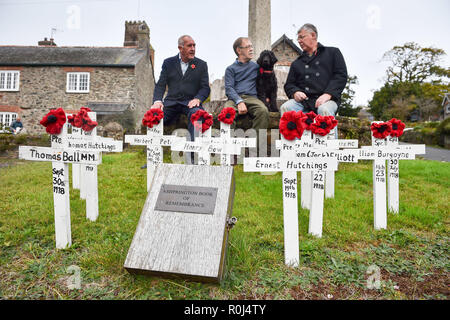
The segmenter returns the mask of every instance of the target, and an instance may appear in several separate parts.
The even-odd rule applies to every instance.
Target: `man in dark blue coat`
[[[210,92],[207,62],[195,57],[196,43],[189,35],[183,35],[178,40],[178,44],[179,54],[173,57],[164,60],[159,80],[155,87],[152,107],[158,107],[164,111],[164,124],[169,124],[177,118],[180,113],[187,115],[188,119],[188,128],[192,141],[194,138],[194,128],[190,120],[191,116],[199,109],[203,109],[202,102],[208,98]],[[163,99],[167,87],[167,94]]]
[[[313,111],[317,114],[324,115],[335,115],[340,104],[342,91],[344,90],[347,80],[347,71],[345,61],[339,49],[334,47],[328,47],[324,46],[317,41],[317,30],[315,26],[309,23],[302,26],[298,32],[298,41],[303,52],[291,65],[284,88],[287,95],[290,99],[280,107],[281,114],[287,111],[301,111],[306,112]]]

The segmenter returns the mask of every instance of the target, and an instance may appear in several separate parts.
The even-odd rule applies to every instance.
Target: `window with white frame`
[[[67,77],[66,92],[73,93],[88,93],[89,91],[90,73],[88,72],[67,72]]]
[[[17,118],[17,113],[7,112],[0,112],[0,132],[9,132],[9,128],[13,121],[14,122]]]
[[[0,91],[19,91],[19,83],[20,71],[14,71],[6,70],[4,71],[0,71]]]

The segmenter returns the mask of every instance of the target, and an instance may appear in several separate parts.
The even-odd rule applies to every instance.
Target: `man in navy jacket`
[[[345,87],[347,80],[347,71],[344,59],[339,49],[334,47],[326,47],[320,44],[317,40],[317,30],[315,26],[311,24],[305,24],[298,30],[298,40],[303,52],[291,65],[284,88],[287,95],[290,99],[280,107],[281,113],[292,110],[306,112],[313,111],[317,114],[324,115],[335,115],[340,104],[341,98],[341,94]]]
[[[164,111],[164,123],[169,124],[179,116],[180,112],[188,116],[188,128],[192,141],[194,138],[194,128],[190,120],[191,116],[199,109],[203,109],[202,102],[208,98],[210,92],[207,62],[195,57],[196,42],[188,35],[183,35],[178,40],[178,44],[179,54],[173,57],[164,60],[159,80],[156,85],[153,96],[153,103],[152,107],[158,107]],[[163,99],[167,87],[167,94]]]

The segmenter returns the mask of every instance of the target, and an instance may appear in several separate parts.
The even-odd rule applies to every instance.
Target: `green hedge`
[[[36,135],[31,135],[23,134],[15,135],[8,133],[0,133],[0,156],[8,156],[8,154],[17,150],[18,150],[19,145],[42,146],[50,146],[50,137],[48,134]]]

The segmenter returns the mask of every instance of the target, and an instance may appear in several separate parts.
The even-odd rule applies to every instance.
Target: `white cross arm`
[[[284,140],[277,140],[275,141],[275,145],[276,149],[283,151],[294,151],[307,148],[314,148],[314,140],[312,139],[304,138],[300,140],[293,140],[291,141],[283,139]]]
[[[157,146],[170,146],[184,143],[187,139],[185,137],[171,136],[165,135],[167,136],[155,136],[135,135],[125,135],[125,142],[134,145]]]
[[[304,139],[291,141],[285,140],[276,140],[276,149],[284,151],[293,151],[306,148],[321,148],[319,149],[326,148],[336,149],[347,148],[358,148],[358,139],[335,139],[325,140],[302,138]]]
[[[331,142],[333,141],[337,141],[337,147],[340,149],[353,149],[358,148],[358,139],[333,139],[329,141]]]
[[[397,151],[399,150],[413,153],[417,155],[418,154],[425,154],[426,152],[426,146],[423,144],[413,144],[409,145],[390,145],[386,147],[379,148],[379,149],[384,150],[393,151]],[[363,146],[360,148],[365,149],[371,149],[374,147],[368,146]]]
[[[231,144],[233,144],[237,145],[241,147],[247,148],[251,148],[256,147],[256,138],[231,138],[230,141]]]
[[[411,150],[406,150],[391,148],[373,148],[367,147],[369,148],[364,148],[358,149],[359,153],[358,157],[362,160],[387,159],[388,160],[394,159],[401,160],[414,160],[417,153]]]
[[[228,154],[239,155],[241,152],[241,147],[238,145],[224,145],[216,143],[208,143],[209,138],[206,138],[207,143],[199,142],[201,138],[197,138],[195,142],[190,141],[186,141],[178,142],[172,145],[171,149],[174,151],[193,152],[203,152],[219,154]]]
[[[323,160],[335,158],[338,162],[349,162],[354,163],[358,162],[359,157],[359,153],[358,149],[341,149],[343,150],[335,149],[311,148],[309,149],[300,149],[296,151],[286,152],[283,153],[283,158],[294,159],[299,159],[322,158]]]
[[[101,139],[97,138],[92,140],[70,139],[66,140],[63,145],[63,149],[70,149],[82,151],[103,152],[123,152],[123,141],[118,141],[107,139]]]
[[[240,154],[240,151],[236,151],[241,148],[256,147],[256,138],[241,138],[219,137],[197,137],[194,141],[204,144],[209,144],[229,146],[231,147],[232,153],[228,152],[223,152],[230,154]]]
[[[294,158],[290,159],[277,157],[250,157],[248,158],[244,158],[244,172],[263,172],[286,171],[337,171],[337,158],[306,158],[302,159]]]
[[[208,144],[212,144],[235,145],[239,147],[239,148],[256,147],[256,138],[240,138],[220,137],[200,137],[196,138],[196,142],[199,141],[197,142]]]
[[[101,153],[72,150],[67,150],[55,149],[47,147],[19,146],[19,157],[20,159],[36,161],[47,161],[65,163],[85,164],[89,164],[96,165],[101,164]]]

